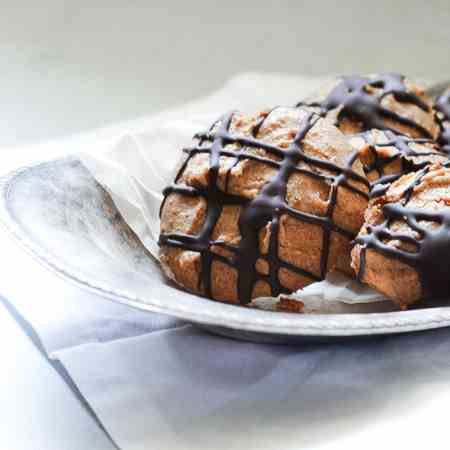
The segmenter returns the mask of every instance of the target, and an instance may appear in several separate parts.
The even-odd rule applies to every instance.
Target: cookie
[[[430,164],[440,163],[445,164],[448,160],[448,155],[442,151],[439,145],[433,141],[425,139],[416,139],[396,134],[390,131],[370,130],[350,137],[349,141],[359,152],[359,157],[367,177],[371,184],[371,197],[380,195],[386,191],[390,184],[405,174],[419,170]]]
[[[303,108],[278,107],[250,115],[237,112],[228,113],[213,124],[209,131],[196,135],[192,146],[184,150],[186,157],[172,185],[166,188],[161,211],[160,258],[165,273],[181,287],[194,293],[225,302],[248,304],[252,298],[289,293],[323,278],[331,270],[350,271],[350,244],[360,229],[368,202],[369,186],[356,152],[341,132],[330,122]]]
[[[403,309],[421,299],[430,300],[448,300],[450,296],[450,266],[449,262],[450,254],[450,166],[437,164],[403,176],[393,183],[384,195],[371,200],[365,215],[365,222],[356,240],[356,244],[352,252],[352,265],[358,275],[358,279],[381,291]]]
[[[407,79],[403,75],[386,73],[378,75],[340,77],[332,81],[310,97],[297,105],[310,107],[320,114],[329,118],[346,134],[354,134],[373,129],[388,130],[414,138],[423,138],[436,139],[440,131],[435,115],[432,102],[427,96],[423,87]]]

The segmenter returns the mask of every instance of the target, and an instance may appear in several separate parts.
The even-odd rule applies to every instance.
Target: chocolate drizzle
[[[444,159],[446,155],[430,148],[424,151],[414,149],[413,144],[423,145],[426,144],[434,145],[433,141],[426,139],[415,139],[400,135],[387,130],[384,133],[388,141],[384,142],[377,142],[372,137],[372,131],[363,132],[357,135],[363,139],[368,145],[372,158],[372,162],[364,166],[364,170],[367,175],[375,170],[378,176],[371,184],[370,198],[379,197],[386,192],[390,184],[405,174],[419,170],[434,162],[429,160],[416,160],[419,158],[440,156]],[[380,156],[376,148],[385,148],[388,147],[393,147],[398,151],[389,157]],[[386,168],[399,158],[400,166],[399,170],[394,173],[385,173]]]
[[[440,134],[438,138],[438,142],[441,146],[442,150],[449,154],[450,154],[450,90],[449,90],[439,97],[436,102],[435,107],[438,112],[438,120],[440,127]]]
[[[337,127],[343,119],[348,118],[360,123],[363,131],[373,129],[399,131],[390,126],[386,121],[393,121],[416,130],[422,136],[432,138],[430,132],[420,124],[411,119],[400,115],[382,105],[383,98],[391,94],[397,102],[408,103],[416,106],[426,112],[430,112],[430,107],[417,95],[409,91],[405,83],[405,77],[399,74],[387,73],[372,78],[357,76],[343,76],[341,81],[329,94],[323,101],[307,103],[299,102],[296,106],[306,106],[318,108],[320,115],[325,116],[329,111],[340,108],[337,118]]]
[[[367,249],[372,249],[382,254],[406,264],[416,270],[419,276],[422,288],[423,297],[436,300],[440,300],[450,297],[450,265],[448,261],[450,253],[450,209],[445,210],[433,211],[408,206],[416,187],[420,185],[424,177],[430,170],[430,165],[417,172],[415,176],[405,190],[401,203],[388,203],[383,206],[382,211],[384,219],[379,225],[367,225],[367,234],[357,236],[355,243],[361,245],[358,279],[363,281],[366,264],[366,255]],[[405,223],[416,233],[416,237],[400,232],[391,231],[392,224],[398,221]],[[403,249],[389,245],[385,241],[397,240],[413,250]],[[426,227],[422,221],[436,223],[436,227]]]
[[[279,277],[280,269],[287,269],[297,274],[316,280],[324,278],[327,270],[331,232],[337,232],[350,239],[354,239],[354,233],[336,225],[333,220],[333,215],[337,202],[338,187],[344,187],[368,199],[367,192],[354,186],[349,180],[368,186],[366,178],[354,172],[351,168],[357,157],[357,151],[351,154],[345,167],[305,154],[302,142],[309,131],[320,118],[315,114],[309,112],[299,125],[297,133],[286,150],[256,138],[265,118],[261,119],[252,130],[252,137],[245,137],[231,133],[230,128],[234,113],[230,113],[222,117],[208,132],[195,135],[199,142],[196,146],[184,150],[188,156],[175,179],[175,183],[165,189],[162,210],[168,196],[173,193],[204,198],[207,204],[204,221],[200,233],[194,236],[181,233],[160,234],[159,245],[175,247],[201,253],[201,273],[199,290],[203,290],[205,295],[212,298],[211,269],[213,261],[219,261],[235,269],[238,275],[237,285],[239,302],[246,305],[251,299],[255,283],[261,280],[269,285],[273,296],[289,291],[281,284]],[[284,214],[304,222],[319,225],[323,231],[319,276],[280,259],[278,252],[278,236],[280,221]],[[296,172],[302,173],[327,183],[330,187],[327,211],[323,217],[295,209],[286,202],[286,194],[289,177]],[[252,200],[228,193],[228,183],[231,171],[240,161],[248,159],[268,165],[277,169],[277,173]],[[225,242],[212,239],[214,228],[225,205],[240,205],[242,209],[239,219],[239,229],[241,238],[238,246],[233,246]],[[209,154],[208,186],[201,188],[188,186],[178,183],[191,157],[200,153]],[[227,171],[225,181],[225,192],[218,187],[218,179],[220,160],[222,156],[235,158],[234,164]],[[259,234],[266,226],[270,226],[270,237],[267,255],[260,251]],[[256,269],[256,264],[259,259],[266,260],[269,269],[266,275],[259,273]],[[249,153],[248,148],[261,149],[279,159],[277,160]],[[212,246],[221,246],[233,254],[231,259],[212,251]],[[239,148],[227,149],[229,144],[237,144]],[[316,169],[324,169],[327,173],[321,173]],[[203,144],[210,142],[209,147]]]

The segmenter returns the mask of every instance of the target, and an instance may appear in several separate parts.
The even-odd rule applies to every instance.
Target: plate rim
[[[0,177],[0,225],[33,258],[53,274],[83,289],[107,299],[144,311],[166,314],[196,323],[268,334],[280,334],[294,336],[357,336],[401,333],[426,330],[450,326],[450,307],[439,307],[424,309],[378,313],[338,314],[315,314],[307,315],[257,310],[209,300],[195,295],[202,302],[207,301],[212,302],[207,310],[200,308],[193,310],[180,303],[167,305],[150,294],[144,299],[128,290],[116,289],[98,280],[92,279],[67,265],[34,241],[14,218],[8,202],[15,185],[26,175],[52,165],[62,165],[75,162],[83,165],[75,154],[63,157],[40,161],[20,167]],[[248,315],[248,320],[242,320]]]

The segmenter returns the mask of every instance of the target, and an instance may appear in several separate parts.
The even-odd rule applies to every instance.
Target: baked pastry
[[[432,101],[427,96],[423,87],[407,79],[402,74],[389,74],[340,77],[333,80],[311,96],[297,105],[313,108],[318,113],[329,118],[346,134],[353,134],[372,129],[389,130],[414,138],[425,138],[436,139],[439,133],[439,127],[436,121]]]
[[[359,280],[368,284],[385,294],[403,309],[421,299],[441,300],[450,298],[450,265],[448,261],[450,253],[450,166],[438,164],[426,167],[422,170],[405,175],[393,183],[384,195],[371,200],[365,215],[365,222],[356,240],[356,244],[352,251],[352,265],[358,275]]]
[[[437,99],[435,107],[437,112],[437,116],[440,127],[440,133],[438,139],[438,141],[441,146],[442,150],[448,154],[450,154],[450,89],[449,89]]]
[[[428,165],[435,163],[441,163],[445,164],[448,160],[448,155],[440,150],[440,146],[433,141],[424,139],[415,139],[405,136],[396,134],[388,130],[384,131],[380,130],[371,130],[349,137],[350,142],[359,152],[359,157],[363,165],[366,175],[372,186],[371,194],[372,198],[385,192],[391,183],[405,174],[419,170]]]
[[[237,112],[224,115],[208,131],[195,136],[193,146],[185,150],[186,157],[172,185],[167,188],[161,210],[160,259],[165,273],[179,285],[187,290],[221,301],[246,304],[253,298],[291,292],[323,278],[328,271],[339,270],[350,272],[350,244],[363,223],[363,215],[368,203],[368,184],[356,152],[341,132],[330,122],[303,108],[278,107],[271,110],[249,115]]]

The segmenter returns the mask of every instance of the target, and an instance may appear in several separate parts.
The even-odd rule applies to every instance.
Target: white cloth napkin
[[[23,296],[17,295],[14,300],[17,308],[36,330],[52,358],[59,359],[115,442],[124,450],[181,448],[186,449],[310,449],[315,448],[354,449],[378,447],[389,438],[389,445],[401,447],[406,441],[411,450],[414,443],[423,444],[420,438],[405,440],[404,432],[413,437],[431,408],[436,408],[436,386],[440,387],[440,400],[445,401],[450,391],[449,330],[328,345],[278,346],[253,344],[216,337],[170,318],[131,310],[86,293],[41,269],[30,271],[23,265],[21,274],[4,282],[23,285]],[[260,107],[263,97],[269,103],[291,103],[302,97],[303,78],[246,74],[236,78],[217,94],[179,110],[129,125],[129,129],[149,128],[193,111],[220,110],[241,106]],[[46,310],[42,308],[43,302],[33,302],[28,286],[45,286],[47,291]],[[436,412],[436,420],[444,430],[446,414]],[[349,289],[345,281],[340,287],[342,296]],[[27,273],[27,283],[23,283],[23,273]],[[371,432],[365,438],[360,431]]]

